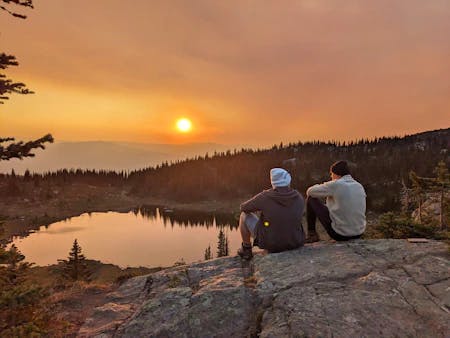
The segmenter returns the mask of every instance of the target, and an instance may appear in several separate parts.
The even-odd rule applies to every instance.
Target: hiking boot
[[[252,259],[253,256],[252,251],[252,247],[250,244],[246,244],[242,243],[241,248],[240,247],[237,253],[243,259],[248,260]]]
[[[305,242],[307,243],[311,243],[318,242],[320,240],[317,233],[315,232],[310,232],[312,233],[308,233],[308,236]]]

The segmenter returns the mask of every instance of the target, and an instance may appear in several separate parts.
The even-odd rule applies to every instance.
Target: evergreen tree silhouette
[[[67,260],[58,260],[62,265],[62,273],[63,277],[69,280],[74,281],[82,280],[89,281],[91,274],[87,266],[86,258],[82,253],[82,249],[78,243],[77,239],[75,239]]]
[[[229,256],[229,243],[228,236],[229,235],[225,234],[225,238],[224,249],[225,256]]]
[[[6,138],[0,138],[0,161],[5,160],[9,160],[13,158],[23,159],[25,157],[33,157],[36,155],[32,152],[36,149],[45,149],[45,143],[53,143],[54,138],[49,134],[41,138],[31,141],[26,142],[20,141],[16,142],[15,139],[10,137]]]
[[[213,258],[213,256],[211,250],[211,246],[209,245],[205,250],[204,256],[204,260],[209,260]]]
[[[14,244],[8,251],[0,246],[0,336],[5,337],[10,337],[39,336],[42,331],[44,312],[40,303],[45,295],[42,288],[30,283],[27,279],[27,275],[32,264],[25,261],[25,257]]]
[[[19,82],[15,82],[12,80],[7,78],[6,75],[0,73],[0,105],[5,100],[9,99],[8,95],[12,93],[23,94],[29,94],[33,93],[31,90],[27,89],[24,83]],[[27,17],[14,11],[7,7],[9,5],[14,5],[26,7],[33,8],[32,0],[0,0],[0,10],[4,11],[8,13],[17,18],[24,19]],[[0,53],[0,70],[4,70],[9,67],[14,66],[19,66],[18,62],[15,56],[4,53]]]
[[[21,159],[25,157],[33,157],[34,155],[33,150],[38,148],[45,149],[44,143],[53,142],[53,137],[49,134],[35,140],[27,142],[17,141],[12,137],[0,137],[0,161],[15,158]],[[4,53],[0,53],[0,104],[3,104],[5,100],[8,100],[10,94],[33,94],[33,91],[29,90],[23,82],[16,82],[8,78],[3,72],[3,71],[12,66],[18,66],[19,64],[15,56]],[[19,6],[33,8],[33,4],[32,0],[0,0],[0,10],[5,12],[17,18],[23,19],[27,16],[16,12],[9,7],[14,6]]]
[[[217,256],[217,257],[221,257],[228,256],[229,252],[229,250],[228,239],[223,230],[223,227],[221,227],[221,228],[218,235]]]

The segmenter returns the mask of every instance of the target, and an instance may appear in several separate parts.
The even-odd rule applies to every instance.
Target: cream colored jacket
[[[326,197],[326,204],[328,208],[332,222],[332,228],[339,234],[345,236],[354,236],[362,234],[365,230],[366,226],[366,194],[364,188],[360,183],[353,179],[351,175],[345,175],[339,179],[326,182],[322,184],[318,184],[311,187],[307,190],[307,195],[316,198]]]

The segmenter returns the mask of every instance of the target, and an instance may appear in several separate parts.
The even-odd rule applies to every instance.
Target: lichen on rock
[[[405,240],[360,240],[344,243],[322,243],[306,246],[300,249],[276,254],[257,254],[249,266],[236,257],[229,257],[168,269],[143,277],[134,278],[126,282],[111,297],[111,302],[99,308],[80,330],[79,337],[307,337],[311,336],[336,337],[389,337],[393,336],[430,337],[446,337],[450,331],[449,297],[450,283],[450,264],[447,244],[440,242],[410,243]]]

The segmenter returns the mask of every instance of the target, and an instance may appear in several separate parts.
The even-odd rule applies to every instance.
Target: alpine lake
[[[141,207],[125,213],[109,212],[88,213],[44,226],[24,237],[14,237],[11,244],[15,244],[26,257],[28,261],[43,266],[57,263],[57,259],[66,259],[75,239],[81,247],[86,258],[117,265],[123,268],[140,266],[151,267],[168,267],[180,262],[190,263],[203,260],[206,248],[211,247],[211,252],[216,258],[219,234],[222,229],[228,241],[230,255],[236,253],[241,242],[237,218],[230,214],[223,214],[187,211],[165,209],[160,207]]]

